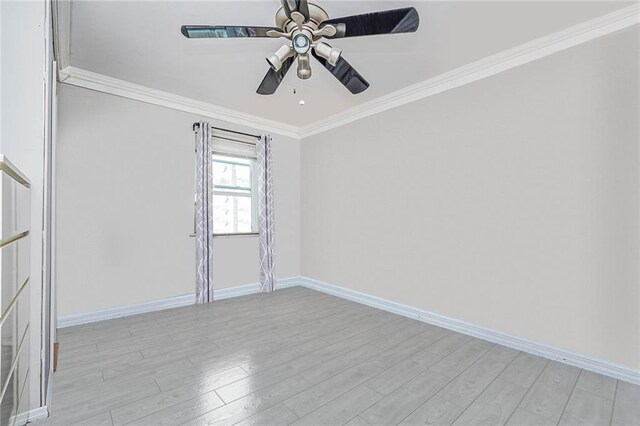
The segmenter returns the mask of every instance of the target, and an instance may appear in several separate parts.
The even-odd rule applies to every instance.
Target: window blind
[[[214,154],[231,156],[254,159],[257,157],[255,144],[247,142],[248,143],[236,142],[227,140],[214,136],[212,142],[212,146]]]

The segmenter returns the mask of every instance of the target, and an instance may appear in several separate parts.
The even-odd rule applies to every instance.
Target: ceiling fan
[[[311,76],[310,53],[353,94],[361,93],[369,87],[369,83],[342,57],[342,51],[320,40],[324,38],[330,39],[374,35],[415,32],[419,25],[419,15],[415,8],[411,7],[330,19],[326,11],[315,2],[304,0],[281,0],[282,6],[276,13],[275,19],[277,27],[185,25],[181,27],[182,34],[188,38],[249,38],[258,37],[285,38],[291,41],[266,58],[270,68],[257,90],[257,94],[268,95],[273,94],[296,59],[298,60],[297,74],[300,79],[307,79]]]

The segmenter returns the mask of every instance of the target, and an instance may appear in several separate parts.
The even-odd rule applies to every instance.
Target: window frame
[[[213,233],[213,237],[231,237],[254,236],[258,236],[258,208],[257,204],[258,200],[257,175],[256,170],[256,158],[216,151],[214,150],[212,154],[213,157],[221,157],[233,159],[241,159],[249,162],[250,177],[251,187],[249,188],[250,194],[246,195],[233,192],[225,191],[225,189],[233,190],[234,187],[223,188],[219,190],[222,186],[213,185],[213,195],[240,196],[246,196],[251,198],[251,232]],[[232,161],[218,160],[212,157],[212,162],[225,163],[233,165],[248,166],[242,163],[237,163]],[[235,187],[236,190],[247,190],[247,188]]]

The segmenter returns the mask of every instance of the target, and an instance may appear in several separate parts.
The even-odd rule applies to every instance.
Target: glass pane
[[[213,176],[214,186],[218,186],[222,185],[231,186],[233,185],[233,167],[226,163],[219,162],[213,161]]]
[[[214,234],[241,233],[247,233],[252,232],[251,225],[252,210],[251,207],[251,198],[249,197],[226,195],[214,195],[213,200],[213,210]]]
[[[251,172],[250,168],[247,164],[246,166],[235,166],[236,172],[236,179],[235,181],[237,186],[244,188],[251,188]]]
[[[251,186],[251,175],[250,160],[243,159],[239,159],[232,157],[226,157],[217,155],[213,157],[213,174],[214,186],[225,188],[235,188],[249,190]]]

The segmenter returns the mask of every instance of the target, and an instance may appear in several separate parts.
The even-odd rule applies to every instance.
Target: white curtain
[[[273,185],[271,157],[271,136],[263,134],[257,143],[256,148],[257,159],[256,163],[258,186],[258,205],[259,239],[260,273],[261,292],[265,293],[273,291],[276,286],[276,282],[274,274],[274,241],[275,237],[274,218]]]
[[[196,132],[196,250],[196,303],[200,304],[213,302],[212,264],[213,234],[213,204],[212,147],[212,141],[210,123],[200,122]]]

